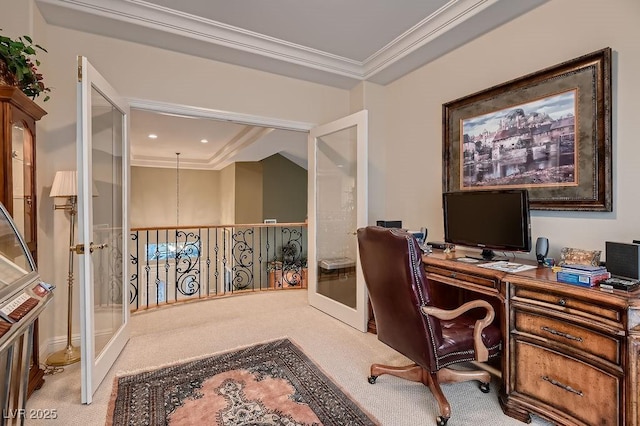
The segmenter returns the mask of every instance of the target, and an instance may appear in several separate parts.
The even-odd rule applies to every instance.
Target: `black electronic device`
[[[446,242],[464,246],[482,248],[482,260],[497,260],[493,250],[525,252],[531,251],[531,241],[529,199],[527,190],[521,189],[509,189],[507,190],[489,190],[450,192],[443,193],[444,230]]]
[[[549,246],[549,242],[547,238],[543,237],[538,237],[536,241],[536,257],[538,264],[543,264],[544,260],[548,253]]]
[[[455,245],[449,243],[437,241],[430,241],[426,243],[434,249],[444,250],[449,249],[449,250],[453,250],[455,249]]]
[[[621,277],[636,280],[640,278],[640,244],[634,244],[624,243],[605,241],[606,267],[613,277]]]
[[[402,221],[396,220],[392,221],[382,220],[378,220],[376,223],[377,226],[379,226],[387,228],[402,228]]]
[[[636,279],[624,279],[613,277],[600,281],[599,286],[603,289],[617,289],[629,291],[632,291],[640,287],[640,281]]]

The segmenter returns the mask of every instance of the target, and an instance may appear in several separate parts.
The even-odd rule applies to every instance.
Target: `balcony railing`
[[[257,224],[148,228],[136,228],[131,230],[129,288],[129,303],[131,312],[191,300],[207,298],[241,292],[307,287],[307,223],[288,223],[283,224]]]

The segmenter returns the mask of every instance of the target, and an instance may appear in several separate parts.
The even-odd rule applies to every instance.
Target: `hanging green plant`
[[[34,99],[41,95],[45,95],[44,101],[49,101],[51,89],[45,86],[42,75],[36,68],[40,66],[40,62],[35,56],[38,50],[44,52],[48,51],[39,45],[33,43],[32,39],[28,36],[19,37],[15,40],[5,36],[0,35],[0,84],[3,84],[17,87],[26,95],[32,99]]]

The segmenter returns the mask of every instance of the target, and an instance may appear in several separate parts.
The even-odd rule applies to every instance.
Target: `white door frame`
[[[286,120],[270,117],[239,113],[184,105],[145,100],[137,98],[126,98],[129,104],[131,109],[143,110],[153,112],[170,114],[188,117],[193,117],[215,119],[237,123],[257,126],[270,127],[285,130],[290,130],[304,132],[308,132],[318,125],[313,123]]]
[[[129,339],[130,332],[128,324],[129,314],[128,303],[123,303],[122,309],[122,324],[96,358],[95,349],[94,274],[91,255],[91,246],[93,242],[93,196],[92,161],[92,145],[87,143],[92,137],[92,125],[91,96],[93,87],[123,114],[122,143],[122,200],[123,204],[122,229],[122,248],[128,247],[129,237],[128,208],[129,162],[128,128],[129,108],[126,102],[88,61],[86,57],[78,56],[78,94],[77,98],[79,118],[77,125],[78,206],[78,242],[84,245],[84,254],[79,256],[80,317],[81,329],[81,402],[87,404],[91,404],[93,395],[114,363]],[[122,256],[122,298],[127,302],[128,270],[128,256]]]
[[[309,273],[308,298],[311,305],[349,325],[363,332],[367,331],[368,319],[368,296],[358,254],[356,254],[356,309],[351,308],[317,292],[318,274],[317,242],[316,193],[316,162],[317,140],[321,135],[326,135],[356,126],[357,151],[356,158],[357,163],[356,178],[356,229],[352,229],[354,237],[357,229],[368,225],[368,158],[367,154],[368,124],[368,110],[362,110],[353,114],[316,127],[311,130],[309,136],[308,175],[309,191],[308,189],[309,241],[308,269]]]

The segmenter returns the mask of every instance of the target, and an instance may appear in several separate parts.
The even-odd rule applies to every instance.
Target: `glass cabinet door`
[[[35,230],[32,225],[35,221],[33,215],[33,183],[34,179],[33,158],[33,139],[30,133],[21,122],[13,123],[12,130],[12,139],[11,143],[12,159],[13,217],[16,226],[31,250],[33,250],[32,244]]]

